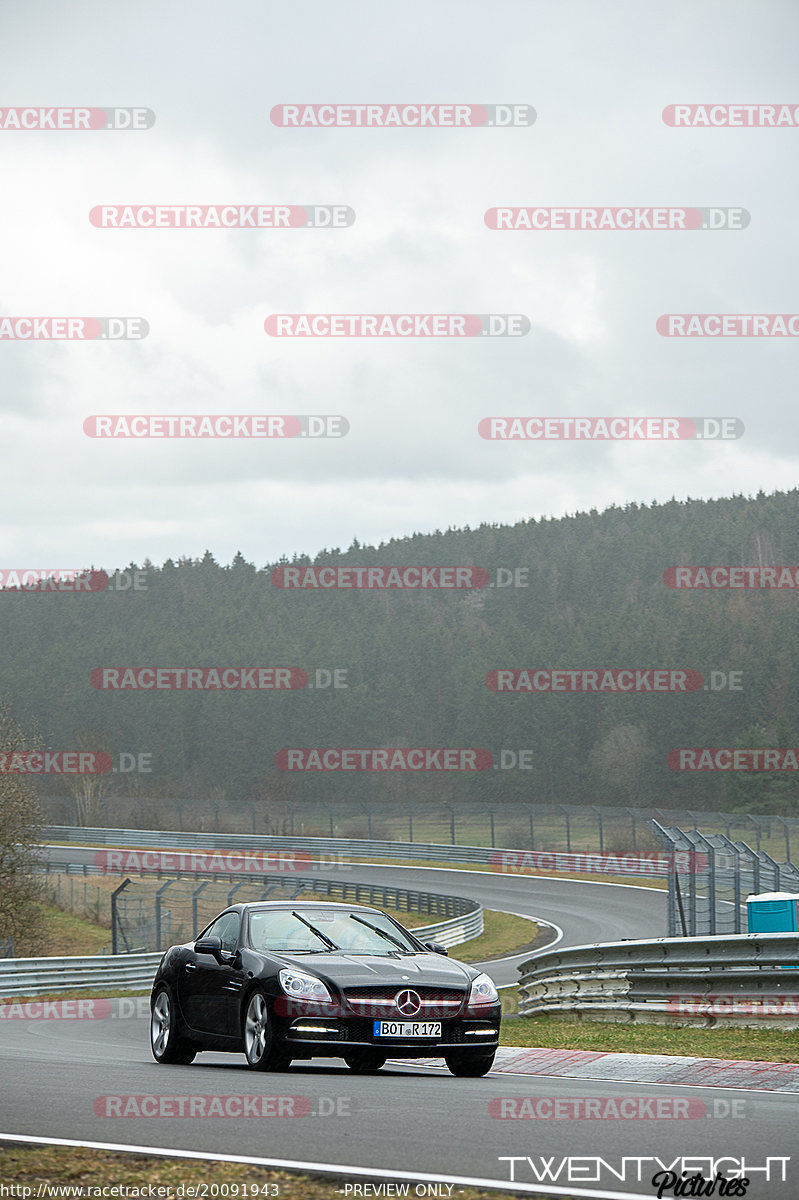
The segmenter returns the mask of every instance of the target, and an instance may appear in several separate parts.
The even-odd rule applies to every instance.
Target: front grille
[[[344,989],[345,1010],[355,1015],[391,1019],[403,1017],[396,1006],[394,999],[398,992],[410,988],[419,995],[421,1003],[420,1011],[411,1018],[425,1020],[450,1018],[459,1014],[466,994],[458,989],[435,989],[423,987],[416,988],[409,984],[404,987],[395,986],[387,987],[363,987]]]

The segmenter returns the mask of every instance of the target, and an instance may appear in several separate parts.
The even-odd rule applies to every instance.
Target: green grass
[[[39,906],[44,912],[44,933],[45,943],[43,954],[50,956],[59,956],[99,954],[102,948],[110,943],[110,931],[85,918],[63,910],[51,904],[44,903]]]
[[[280,1200],[341,1200],[343,1180],[330,1176],[322,1177],[239,1164],[187,1159],[173,1159],[69,1147],[27,1146],[15,1144],[0,1145],[0,1182],[32,1187],[34,1196],[39,1185],[53,1185],[90,1186],[94,1188],[117,1186],[139,1188],[149,1186],[167,1188],[160,1200],[175,1200],[179,1185],[206,1185],[209,1193],[212,1185],[239,1185],[239,1191],[270,1185],[268,1192]],[[454,1200],[513,1200],[503,1191],[453,1188],[451,1195]],[[351,1115],[335,1117],[345,1136],[350,1121],[363,1119],[363,1115],[353,1109]],[[305,1121],[311,1137],[315,1120],[309,1116]],[[254,1134],[258,1128],[258,1122],[253,1120]],[[412,1184],[408,1196],[414,1196]]]
[[[623,1024],[543,1017],[524,1017],[502,1023],[501,1044],[511,1046],[538,1047],[605,1052],[678,1055],[728,1059],[793,1063],[799,1061],[799,1031],[729,1027],[704,1028],[695,1026],[682,1026],[635,1023]]]
[[[484,910],[484,933],[459,946],[452,947],[449,955],[465,962],[474,962],[494,959],[517,952],[532,946],[538,935],[538,926],[533,921],[506,913],[488,910]]]

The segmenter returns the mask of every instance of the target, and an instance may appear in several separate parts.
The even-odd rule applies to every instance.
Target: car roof
[[[368,912],[379,914],[381,910],[371,906],[342,902],[331,902],[320,900],[314,901],[282,899],[284,900],[249,902],[231,906],[227,911],[239,910],[243,912],[264,911],[299,908],[304,909],[313,908]]]

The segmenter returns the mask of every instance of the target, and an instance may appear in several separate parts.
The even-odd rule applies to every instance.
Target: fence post
[[[535,852],[534,820],[533,822],[533,810],[531,806],[528,806],[528,811],[530,834],[530,848],[531,852]]]
[[[570,817],[568,808],[564,805],[560,805],[559,808],[565,814],[566,822],[566,846],[567,852],[571,853],[570,828]]]
[[[162,894],[177,880],[170,879],[158,889],[155,899],[155,919],[156,951],[162,951],[161,922],[161,900]]]
[[[709,919],[709,935],[716,935],[717,931],[716,875],[715,868],[715,851],[711,842],[695,829],[697,841],[704,846],[708,860],[708,869]],[[698,875],[697,864],[697,856],[693,855],[688,864],[693,863],[695,882]],[[696,887],[696,881],[693,886]]]
[[[632,847],[633,853],[637,853],[637,836],[636,827],[637,825],[635,811],[631,808],[628,807],[626,811],[629,813],[631,820]]]
[[[791,860],[790,851],[790,840],[789,827],[787,822],[784,818],[777,816],[774,818],[779,821],[783,826],[785,842],[785,860],[786,864],[790,864]]]
[[[601,809],[595,805],[591,805],[592,810],[595,812],[598,822],[599,844],[599,850],[600,854],[604,854],[603,822]]]
[[[126,878],[118,888],[111,894],[111,915],[112,937],[112,954],[118,954],[118,907],[117,903],[119,894],[131,883],[130,878]],[[120,925],[120,929],[127,951],[130,949],[124,930]]]

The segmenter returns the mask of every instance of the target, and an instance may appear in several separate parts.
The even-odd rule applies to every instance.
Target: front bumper
[[[487,1017],[452,1018],[442,1020],[441,1037],[408,1039],[374,1036],[375,1017],[298,1017],[286,1023],[281,1039],[293,1057],[335,1056],[342,1057],[349,1051],[367,1049],[384,1050],[389,1057],[402,1058],[440,1057],[443,1053],[467,1051],[487,1055],[496,1050],[499,1038],[500,1016],[493,1014]]]

